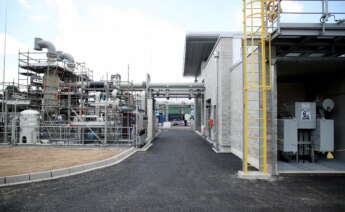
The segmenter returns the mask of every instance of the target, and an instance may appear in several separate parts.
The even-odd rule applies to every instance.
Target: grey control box
[[[297,125],[297,120],[295,119],[279,119],[278,122],[278,133],[277,131],[278,139],[278,149],[283,152],[289,152],[296,153],[298,149],[298,140],[297,136],[298,132]]]
[[[321,152],[334,152],[334,122],[333,120],[319,119],[318,118],[316,126],[316,130],[313,131],[312,135],[312,139],[314,142],[314,150]]]

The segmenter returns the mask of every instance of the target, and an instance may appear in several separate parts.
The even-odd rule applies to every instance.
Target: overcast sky
[[[7,66],[7,74],[6,81],[16,79],[18,50],[32,50],[34,37],[39,37],[53,42],[58,50],[64,51],[73,55],[77,61],[84,62],[95,71],[95,78],[99,79],[108,74],[120,73],[127,80],[127,64],[130,64],[130,79],[134,81],[144,81],[146,73],[150,73],[152,81],[159,82],[193,81],[188,79],[182,78],[185,32],[208,32],[241,31],[242,22],[242,1],[237,0],[123,0],[8,0]],[[5,0],[1,0],[0,33],[1,63],[2,59],[4,29],[4,16]],[[304,7],[301,3],[290,2],[284,6],[288,9],[301,11]]]

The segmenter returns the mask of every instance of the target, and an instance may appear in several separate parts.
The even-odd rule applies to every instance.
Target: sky
[[[242,1],[238,0],[133,0],[33,0],[0,0],[0,57],[2,71],[4,35],[4,27],[5,7],[6,1],[8,6],[7,29],[6,68],[6,81],[16,80],[18,67],[18,51],[33,51],[33,42],[35,37],[40,37],[46,40],[53,42],[57,49],[72,54],[77,62],[85,62],[88,67],[93,70],[95,79],[103,79],[108,75],[119,73],[127,81],[127,68],[129,63],[131,81],[140,82],[145,80],[146,73],[150,73],[153,82],[183,82],[194,81],[190,78],[183,78],[183,67],[185,36],[187,32],[216,32],[241,31],[242,25]],[[306,5],[296,2],[289,2],[284,5],[285,10],[301,11],[307,8],[314,8],[316,5]],[[298,20],[299,16],[294,16],[291,20]],[[339,9],[336,4],[335,9]]]

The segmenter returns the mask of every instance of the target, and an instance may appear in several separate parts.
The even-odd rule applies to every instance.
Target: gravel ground
[[[179,130],[178,129],[163,132],[149,151],[145,152],[139,152],[125,161],[115,166],[75,176],[60,179],[52,181],[0,188],[0,211],[141,211],[264,211],[345,211],[345,176],[300,176],[282,177],[273,182],[259,181],[250,181],[238,179],[235,175],[241,167],[241,161],[232,154],[217,154],[213,152],[207,142],[190,130]]]

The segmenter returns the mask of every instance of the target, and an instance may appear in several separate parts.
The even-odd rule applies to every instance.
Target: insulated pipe
[[[149,86],[149,88],[160,88],[164,89],[165,88],[203,88],[205,87],[203,83],[151,83]]]
[[[72,63],[74,63],[75,62],[73,57],[72,55],[61,51],[57,51],[58,60],[62,60],[61,61],[65,59],[71,62]]]
[[[177,92],[169,93],[171,92],[167,93],[159,93],[159,94],[154,92],[154,93],[151,94],[154,96],[161,96],[165,97],[163,96],[179,95],[198,95],[198,93],[192,93],[194,94],[187,92]]]
[[[136,83],[130,84],[127,82],[121,82],[120,87],[120,88],[125,89],[130,89],[128,90],[135,89],[140,89],[145,90],[146,86],[145,82],[140,83]]]
[[[54,45],[51,42],[43,40],[42,38],[35,38],[34,43],[34,49],[38,51],[43,51],[41,50],[46,49],[48,50],[47,57],[50,58],[54,58],[54,60],[57,56],[56,49]]]
[[[183,89],[194,88],[198,88],[202,89],[205,88],[205,87],[203,83],[150,83],[149,85],[149,89],[151,88],[158,89],[177,88]],[[130,85],[129,88],[142,89],[144,90],[146,87],[145,88],[145,83],[135,83],[137,84]],[[128,88],[128,83],[125,84],[123,83],[119,86],[124,89],[127,88]]]
[[[159,99],[168,99],[172,98],[170,99],[177,98],[187,98],[185,99],[197,98],[197,96],[181,95],[170,95],[168,96],[154,96],[154,98]]]
[[[106,88],[107,84],[106,82],[100,81],[96,81],[92,82],[89,82],[87,86],[87,88]]]
[[[160,90],[151,90],[151,93],[154,94],[166,94],[179,93],[192,94],[203,93],[203,90],[187,90],[181,89],[179,90],[166,90],[168,91]]]
[[[82,82],[78,81],[80,82],[67,82],[69,83],[64,82],[63,85],[66,86],[71,87],[75,87],[79,88],[82,87]]]
[[[57,51],[56,53],[57,53],[58,60],[61,61],[65,60],[69,61],[67,65],[71,68],[74,68],[75,67],[75,63],[74,59],[72,55],[61,51]]]
[[[186,93],[197,92],[199,91],[195,90],[196,89],[204,89],[204,84],[202,83],[153,83],[155,84],[150,84],[150,85],[149,89],[153,89],[152,92],[154,93],[158,92],[162,93],[166,93],[166,89],[168,89],[170,94],[171,93],[176,92],[181,92],[181,89],[187,89]],[[120,87],[121,89],[133,91],[133,90],[138,91],[144,91],[146,86],[144,82],[142,83],[138,83],[132,84],[128,86],[128,83],[121,83]],[[86,88],[95,88],[99,89],[106,88],[107,84],[106,82],[102,81],[95,81],[93,82],[89,82],[86,86]],[[156,90],[158,89],[163,89],[161,90]]]

